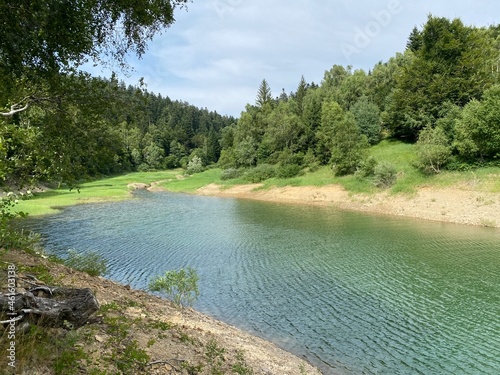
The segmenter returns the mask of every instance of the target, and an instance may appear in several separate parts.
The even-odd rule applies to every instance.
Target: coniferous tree
[[[272,93],[270,87],[265,79],[263,79],[259,87],[256,100],[256,105],[261,108],[262,108],[266,105],[270,105],[271,104],[273,100]]]

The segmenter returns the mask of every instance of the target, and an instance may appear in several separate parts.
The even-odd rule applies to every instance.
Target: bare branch
[[[6,324],[18,321],[24,318],[24,315],[19,315],[16,317],[8,320],[0,321],[0,324]]]
[[[176,372],[177,372],[181,371],[171,362],[174,361],[178,362],[181,364],[184,362],[186,362],[186,360],[180,359],[172,359],[170,360],[158,360],[147,363],[146,366],[152,366],[158,364],[167,364],[173,368]]]
[[[0,112],[0,116],[8,117],[12,116],[17,113],[22,112],[29,108],[31,101],[26,101],[23,106],[23,102],[28,98],[24,98],[23,100],[18,103],[11,105],[10,110],[11,111],[5,112]]]
[[[37,97],[33,95],[30,95],[25,97],[20,101],[10,106],[10,110],[6,112],[0,112],[0,116],[6,117],[10,117],[14,115],[15,114],[22,112],[26,110],[34,103],[45,101],[50,101],[53,99],[46,97]]]

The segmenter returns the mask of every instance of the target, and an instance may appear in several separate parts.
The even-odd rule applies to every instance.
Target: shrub
[[[243,172],[241,170],[234,168],[228,168],[230,169],[223,170],[221,174],[221,180],[226,180],[233,179],[237,178],[241,176]]]
[[[164,164],[167,169],[172,169],[177,168],[180,166],[179,159],[177,156],[173,155],[170,155],[165,158]]]
[[[392,186],[396,182],[397,178],[397,170],[395,166],[391,163],[385,162],[376,165],[374,169],[374,182],[377,187],[386,188]]]
[[[142,172],[146,172],[151,170],[150,166],[146,163],[142,163],[137,167],[137,171]]]
[[[79,271],[84,272],[92,276],[98,276],[106,274],[107,270],[107,263],[105,259],[100,255],[94,252],[83,253],[79,253],[74,250],[69,250],[67,259],[64,262],[64,264]]]
[[[375,172],[375,169],[378,163],[376,159],[372,156],[370,156],[363,161],[362,161],[356,172],[356,176],[362,178],[373,176],[374,176]]]
[[[158,276],[154,277],[148,286],[149,290],[163,294],[168,298],[176,305],[181,308],[193,305],[199,295],[198,284],[199,278],[196,271],[192,267],[188,267],[185,269],[181,269],[177,271],[167,271],[164,276]]]
[[[198,173],[203,171],[203,167],[201,158],[198,156],[194,156],[188,164],[186,168],[186,170],[187,174],[191,175],[192,174]]]
[[[439,127],[433,129],[429,127],[421,131],[416,146],[417,158],[415,164],[416,167],[424,172],[429,174],[434,173],[439,173],[441,168],[448,163],[451,156],[451,147],[448,145],[449,141],[443,129]]]
[[[261,164],[254,168],[247,171],[246,175],[246,179],[253,183],[257,183],[276,176],[276,167],[272,165],[266,164]]]
[[[277,170],[276,177],[281,178],[291,178],[296,176],[301,172],[301,168],[299,165],[295,164],[291,164],[287,165],[283,165],[279,166]]]

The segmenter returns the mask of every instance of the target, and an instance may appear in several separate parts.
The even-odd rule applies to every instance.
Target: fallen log
[[[27,322],[41,326],[74,329],[78,328],[86,324],[89,319],[99,308],[98,302],[91,290],[88,288],[77,289],[73,288],[52,288],[44,286],[34,288],[23,293],[9,294],[0,294],[0,312],[2,316],[1,324],[9,324],[14,320],[17,322]]]

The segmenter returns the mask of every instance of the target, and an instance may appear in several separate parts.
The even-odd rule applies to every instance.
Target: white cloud
[[[330,69],[333,64],[352,65],[356,68],[370,69],[379,61],[385,61],[396,53],[404,50],[407,38],[413,27],[425,24],[428,13],[451,18],[460,17],[468,24],[486,25],[493,24],[495,16],[500,10],[499,3],[484,0],[468,1],[456,1],[452,6],[434,1],[384,0],[365,1],[343,0],[335,1],[313,0],[308,1],[296,0],[220,0],[198,1],[189,4],[187,12],[181,10],[176,16],[176,23],[161,36],[153,41],[143,60],[133,63],[136,70],[128,81],[135,84],[141,76],[145,77],[149,90],[224,114],[239,115],[247,103],[253,103],[261,80],[266,77],[276,96],[284,88],[286,92],[295,90],[302,75],[309,81],[320,82],[325,70]],[[351,45],[356,51],[350,54],[345,53],[345,47]],[[364,41],[359,34],[369,35]]]

